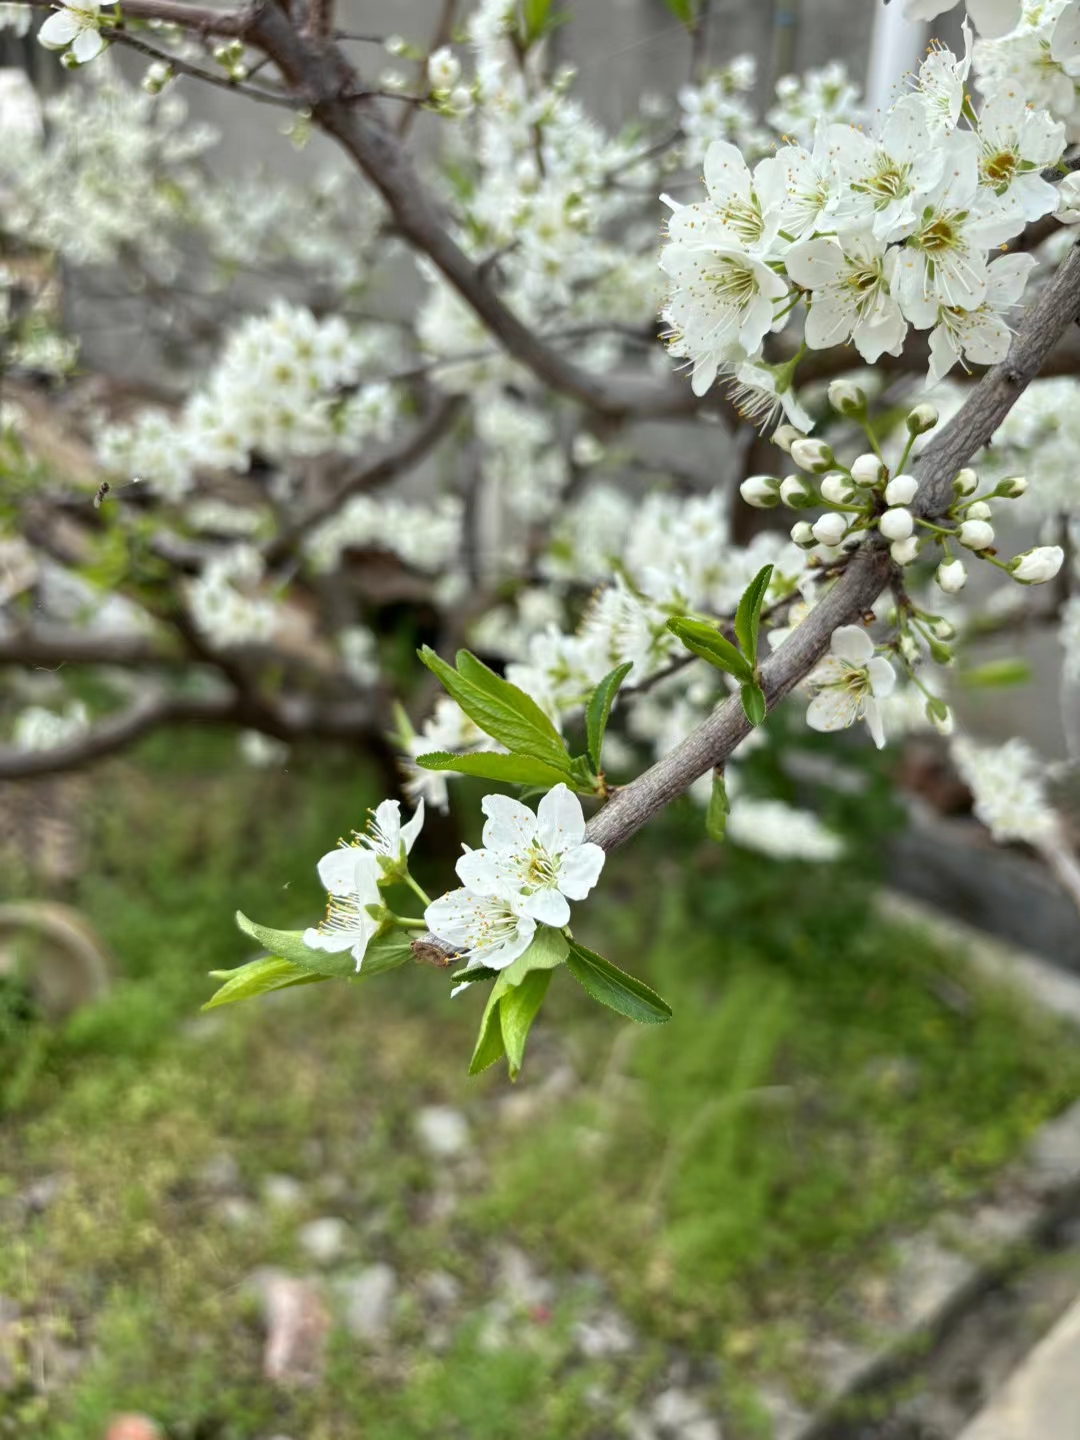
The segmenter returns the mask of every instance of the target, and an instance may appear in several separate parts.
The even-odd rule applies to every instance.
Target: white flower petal
[[[511,851],[519,850],[528,845],[536,835],[537,819],[533,812],[520,802],[504,795],[488,795],[481,801],[482,811],[488,818],[483,831],[484,846],[491,849]]]
[[[52,13],[42,24],[37,37],[40,44],[51,49],[63,49],[72,42],[82,29],[79,19],[67,8]]]
[[[423,798],[421,796],[413,815],[407,823],[401,827],[401,838],[404,845],[406,854],[410,854],[416,839],[423,827],[425,815]]]
[[[820,732],[832,732],[850,727],[858,717],[859,703],[848,690],[839,688],[828,688],[823,690],[811,701],[806,713],[806,721],[811,728]]]
[[[874,655],[874,644],[866,630],[859,626],[850,625],[840,627],[833,632],[830,647],[833,656],[856,666],[864,666]]]
[[[72,52],[81,65],[94,59],[105,47],[105,40],[97,28],[84,28],[76,37],[72,45]]]
[[[585,822],[580,799],[564,784],[559,784],[546,794],[538,804],[536,836],[542,846],[552,857],[572,847],[581,845],[585,836]]]
[[[538,890],[523,899],[522,908],[526,915],[531,917],[540,923],[560,929],[570,922],[570,907],[565,897],[558,890],[546,888]]]
[[[340,896],[352,893],[355,887],[355,862],[360,847],[347,846],[338,848],[323,856],[318,863],[317,870],[322,887],[330,894]]]
[[[596,884],[606,859],[606,854],[602,847],[591,842],[587,842],[570,850],[563,856],[559,871],[559,890],[571,900],[583,900]]]

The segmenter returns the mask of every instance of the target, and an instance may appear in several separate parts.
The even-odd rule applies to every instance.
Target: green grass
[[[163,740],[96,778],[88,811],[89,863],[74,895],[119,955],[126,976],[109,999],[50,1031],[10,1004],[0,1052],[7,1116],[0,1120],[0,1293],[23,1306],[27,1373],[17,1391],[0,1397],[0,1434],[76,1440],[100,1434],[110,1412],[143,1408],[168,1427],[171,1440],[253,1440],[280,1432],[309,1440],[366,1439],[565,1440],[618,1433],[617,1414],[657,1382],[673,1345],[720,1369],[719,1395],[742,1436],[751,1379],[778,1372],[798,1387],[804,1343],[825,1318],[851,1325],[850,1289],[889,1264],[889,1239],[979,1190],[1043,1119],[1080,1094],[1080,1063],[1072,1037],[1007,990],[988,985],[920,933],[876,916],[869,887],[836,868],[781,866],[700,840],[700,817],[686,807],[609,863],[596,902],[582,908],[581,940],[655,985],[676,1011],[669,1026],[633,1028],[592,1004],[564,971],[557,974],[525,1060],[525,1090],[568,1062],[583,1082],[569,1099],[541,1101],[526,1124],[509,1129],[496,1119],[508,1082],[495,1070],[472,1082],[465,1074],[482,998],[448,1001],[442,976],[423,966],[359,986],[321,985],[199,1017],[209,969],[241,964],[251,947],[230,922],[236,907],[271,925],[301,925],[320,905],[313,860],[371,804],[373,777],[354,762],[297,758],[287,770],[221,775],[222,742],[210,736]],[[296,1227],[330,1213],[351,1225],[350,1264],[392,1263],[405,1295],[391,1348],[371,1355],[336,1331],[324,1382],[314,1390],[280,1391],[260,1379],[261,1327],[245,1277],[262,1264],[305,1270]],[[491,1350],[482,1341],[499,1243],[521,1244],[559,1285],[552,1315],[514,1320],[510,1347]],[[484,1160],[458,1180],[456,1211],[434,1206],[446,1176],[414,1143],[415,1108],[441,1101],[466,1109]],[[257,1205],[251,1224],[230,1225],[199,1175],[222,1150],[235,1157],[250,1197],[269,1173],[290,1173],[305,1186],[295,1213]],[[573,1351],[573,1321],[594,1304],[597,1286],[631,1318],[642,1344],[630,1359],[585,1362]],[[412,1281],[438,1267],[459,1278],[464,1300],[443,1352],[432,1349]],[[72,1344],[92,1355],[72,1380],[43,1397],[33,1390],[34,1355]],[[48,1173],[65,1180],[45,1214],[29,1218],[2,1198]],[[428,873],[433,885],[450,880],[447,856]]]

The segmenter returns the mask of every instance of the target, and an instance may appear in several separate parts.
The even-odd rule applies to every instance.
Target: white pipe
[[[875,0],[875,14],[865,90],[867,107],[870,112],[872,124],[877,122],[878,112],[884,112],[903,91],[902,81],[905,74],[916,69],[922,57],[926,33],[925,22],[906,20],[904,13],[904,0],[894,0],[889,4]]]

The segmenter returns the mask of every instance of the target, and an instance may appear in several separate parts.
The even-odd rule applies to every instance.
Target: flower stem
[[[398,927],[410,930],[426,930],[428,927],[425,920],[421,918],[404,917],[393,912],[388,912],[389,917]]]
[[[429,897],[410,874],[407,869],[403,877],[404,882],[414,893],[426,907],[432,903]]]

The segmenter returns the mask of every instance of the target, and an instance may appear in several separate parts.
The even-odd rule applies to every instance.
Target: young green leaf
[[[757,662],[757,646],[761,608],[769,586],[774,567],[771,563],[762,568],[744,592],[738,604],[734,627],[737,639],[742,652],[753,668]]]
[[[231,970],[210,972],[211,978],[225,982],[201,1008],[208,1010],[289,987],[327,980],[331,977],[309,970],[278,957],[263,957]]]
[[[720,767],[714,767],[711,793],[706,813],[705,826],[706,832],[709,837],[719,843],[724,841],[727,817],[730,811],[723,771]]]
[[[530,696],[495,673],[467,651],[458,651],[456,670],[426,645],[418,653],[421,660],[439,679],[449,694],[481,729],[512,752],[531,756],[564,773],[568,771],[570,762],[565,744],[550,720]]]
[[[593,952],[571,940],[567,960],[568,970],[593,998],[631,1020],[645,1024],[665,1023],[673,1013],[664,1000],[649,987]]]
[[[300,931],[292,932],[280,931],[259,925],[238,911],[236,915],[236,922],[239,928],[267,950],[269,954],[323,975],[337,977],[353,977],[356,973],[355,961],[348,951],[336,954],[314,950],[305,945]]]
[[[748,720],[753,727],[759,725],[764,721],[767,711],[767,704],[764,692],[756,683],[750,682],[743,684],[740,689],[740,694],[744,711]]]
[[[499,1003],[500,1028],[511,1080],[516,1080],[522,1066],[525,1046],[530,1028],[539,1010],[551,980],[551,971],[547,969],[533,969],[519,984],[509,987],[501,997]]]
[[[561,931],[549,926],[540,924],[528,949],[500,973],[507,986],[515,986],[522,982],[528,973],[536,969],[550,970],[557,967],[567,958],[568,943]]]
[[[622,664],[611,671],[598,683],[589,698],[586,707],[587,752],[594,772],[600,772],[602,744],[613,703],[617,693],[633,666],[633,661]]]
[[[673,632],[687,649],[716,667],[743,682],[753,680],[753,668],[733,645],[711,625],[683,617],[673,617],[667,621],[667,628]]]
[[[362,963],[361,970],[357,972],[354,958],[348,951],[333,953],[312,949],[305,945],[300,931],[290,932],[276,930],[256,924],[240,912],[236,912],[236,923],[241,930],[265,948],[272,956],[328,978],[364,978],[395,968],[412,958],[409,936],[401,931],[389,931],[369,941]]]
[[[500,1006],[503,991],[501,977],[492,989],[485,1008],[476,1044],[470,1063],[468,1072],[470,1076],[477,1075],[499,1060],[506,1053],[501,1029]]]
[[[689,30],[693,28],[696,23],[698,14],[698,0],[665,0],[666,5],[670,12]]]
[[[433,752],[416,758],[416,765],[435,771],[451,771],[506,783],[536,786],[546,791],[557,784],[572,781],[575,789],[582,788],[572,776],[527,755],[483,752],[460,755],[444,752]]]

